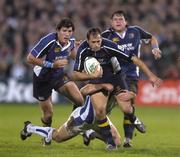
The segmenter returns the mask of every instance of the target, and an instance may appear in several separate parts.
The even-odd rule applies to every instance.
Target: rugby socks
[[[128,115],[124,114],[124,121],[123,125],[125,137],[128,138],[132,139],[133,137],[133,133],[135,128],[133,124],[131,122]]]
[[[106,143],[112,145],[112,146],[116,146],[113,139],[112,134],[110,129],[111,129],[107,118],[106,118],[102,120],[98,120],[97,122],[98,126],[100,129],[100,133]]]
[[[50,127],[43,127],[32,125],[31,124],[27,126],[27,132],[30,133],[34,133],[39,135],[43,137],[52,139],[52,133],[54,129]]]
[[[127,113],[125,114],[127,118],[127,120],[128,118],[133,125],[134,123],[135,122],[137,118],[134,114],[135,113],[135,109],[133,105],[132,108],[133,109],[132,113]],[[128,123],[128,122],[127,121],[127,123]]]

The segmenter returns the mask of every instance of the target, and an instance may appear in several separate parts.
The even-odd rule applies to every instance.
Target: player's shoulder
[[[103,46],[107,46],[116,45],[116,43],[111,40],[106,38],[102,38],[102,42]]]
[[[128,26],[127,29],[133,31],[137,31],[141,28],[139,26],[135,25],[130,25],[132,26]]]
[[[80,52],[80,53],[85,50],[89,48],[87,41],[88,40],[83,40],[85,41],[82,41],[78,48],[78,52]]]
[[[130,30],[139,31],[137,32],[142,31],[143,31],[145,30],[141,27],[137,25],[132,25],[134,26],[128,26],[128,29]]]
[[[50,41],[52,41],[55,40],[53,41],[57,40],[57,33],[53,32],[50,33],[42,37],[41,40]]]
[[[104,38],[108,38],[108,36],[112,34],[114,31],[112,28],[110,28],[106,30],[101,33],[102,37]]]

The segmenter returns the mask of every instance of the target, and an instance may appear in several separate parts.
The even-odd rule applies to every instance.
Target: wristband
[[[156,49],[154,48],[159,49],[159,46],[157,45],[152,45],[152,49]]]
[[[44,59],[43,63],[43,67],[49,68],[53,68],[53,63],[48,61],[45,61]]]

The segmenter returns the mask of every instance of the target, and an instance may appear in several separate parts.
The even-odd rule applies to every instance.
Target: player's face
[[[102,38],[100,34],[96,36],[90,35],[90,37],[88,41],[89,46],[91,49],[91,50],[96,52],[96,51],[100,50],[101,46]]]
[[[112,19],[111,20],[111,25],[113,29],[114,27],[115,31],[120,32],[124,31],[126,28],[127,22],[124,17],[123,15],[114,15]]]
[[[58,35],[58,38],[59,42],[64,43],[62,44],[67,44],[69,40],[73,33],[72,27],[66,28],[68,27],[62,27],[61,29],[57,31]]]

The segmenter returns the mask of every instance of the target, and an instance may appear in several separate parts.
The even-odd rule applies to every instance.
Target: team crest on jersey
[[[61,51],[61,48],[60,47],[56,47],[54,50],[55,53],[57,53]]]
[[[116,37],[111,40],[114,42],[119,42],[119,38]]]
[[[130,39],[134,38],[135,34],[134,36],[134,33],[130,33],[129,36]]]

